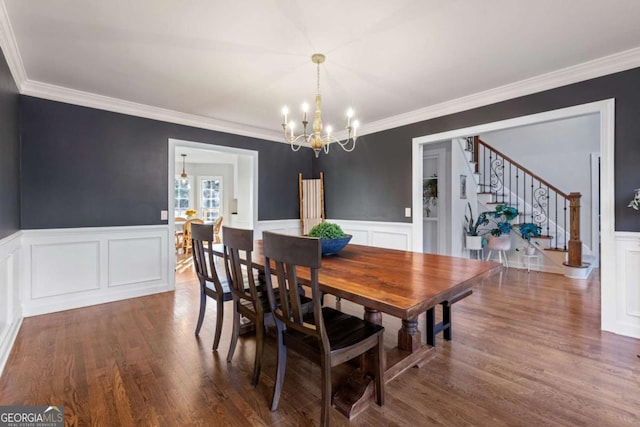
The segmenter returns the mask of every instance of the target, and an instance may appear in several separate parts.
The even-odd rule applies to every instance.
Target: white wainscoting
[[[19,269],[21,232],[17,232],[12,235],[0,240],[0,374],[1,374],[8,359],[9,355],[22,321],[22,310],[19,298]]]
[[[169,243],[167,225],[149,226],[85,228],[23,231],[20,270],[22,308],[24,316],[30,316],[109,302],[172,290],[173,272],[170,268],[168,258]]]
[[[412,223],[400,223],[384,222],[329,219],[328,221],[339,224],[344,232],[353,236],[350,243],[379,247],[402,250],[411,250],[412,246]]]
[[[611,282],[615,284],[615,289],[602,289],[602,301],[616,300],[615,318],[603,323],[603,329],[623,335],[640,339],[640,233],[616,232],[615,237],[616,244],[615,269],[615,277]]]
[[[258,221],[254,230],[254,239],[262,239],[262,231],[270,231],[278,233],[294,235],[300,235],[300,219],[286,219],[284,220],[280,220]]]
[[[412,235],[412,223],[400,223],[327,219],[327,221],[340,225],[344,232],[353,236],[350,243],[372,246],[404,250],[410,250]],[[271,231],[285,234],[300,235],[300,222],[297,218],[288,220],[260,221],[257,225],[254,234],[254,239],[261,239],[263,231]]]

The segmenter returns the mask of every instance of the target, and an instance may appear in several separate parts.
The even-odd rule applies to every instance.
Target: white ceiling
[[[570,67],[640,46],[640,1],[636,0],[365,0],[337,1],[253,0],[239,2],[212,0],[177,1],[173,0],[4,0],[6,14],[27,82],[74,93],[99,95],[214,120],[230,126],[245,125],[259,133],[275,135],[280,131],[281,107],[286,104],[294,111],[304,101],[312,103],[315,92],[315,65],[310,62],[311,53],[322,52],[328,57],[321,69],[321,90],[323,97],[323,120],[337,128],[344,126],[344,112],[351,105],[362,123],[381,123],[389,118]]]

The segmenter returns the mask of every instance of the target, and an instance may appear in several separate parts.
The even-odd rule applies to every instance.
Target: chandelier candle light
[[[354,150],[357,137],[357,129],[359,125],[358,121],[353,119],[354,112],[350,107],[347,113],[347,139],[343,142],[331,135],[332,129],[330,125],[326,126],[324,137],[321,133],[323,129],[323,124],[321,116],[320,71],[320,64],[325,61],[325,55],[317,53],[311,57],[313,63],[317,64],[317,92],[315,100],[315,112],[313,124],[313,133],[307,133],[307,127],[309,123],[307,118],[308,104],[304,103],[302,106],[303,115],[302,122],[303,127],[302,134],[298,135],[294,134],[295,125],[293,121],[288,120],[289,109],[285,106],[282,110],[283,118],[282,126],[284,131],[284,138],[286,142],[290,144],[293,151],[298,151],[302,145],[311,147],[314,151],[317,158],[322,150],[328,154],[330,143],[337,143],[345,152],[350,152]]]

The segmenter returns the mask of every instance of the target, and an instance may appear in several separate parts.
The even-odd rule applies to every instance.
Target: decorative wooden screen
[[[300,220],[300,231],[301,235],[305,235],[316,225],[325,220],[324,203],[324,195],[323,174],[321,171],[319,179],[302,179],[302,173],[299,174]]]

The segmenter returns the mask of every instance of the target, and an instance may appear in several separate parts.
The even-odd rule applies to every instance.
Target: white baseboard
[[[19,317],[12,322],[7,328],[3,329],[2,333],[0,336],[0,375],[2,375],[5,366],[7,362],[21,326],[24,317]]]

